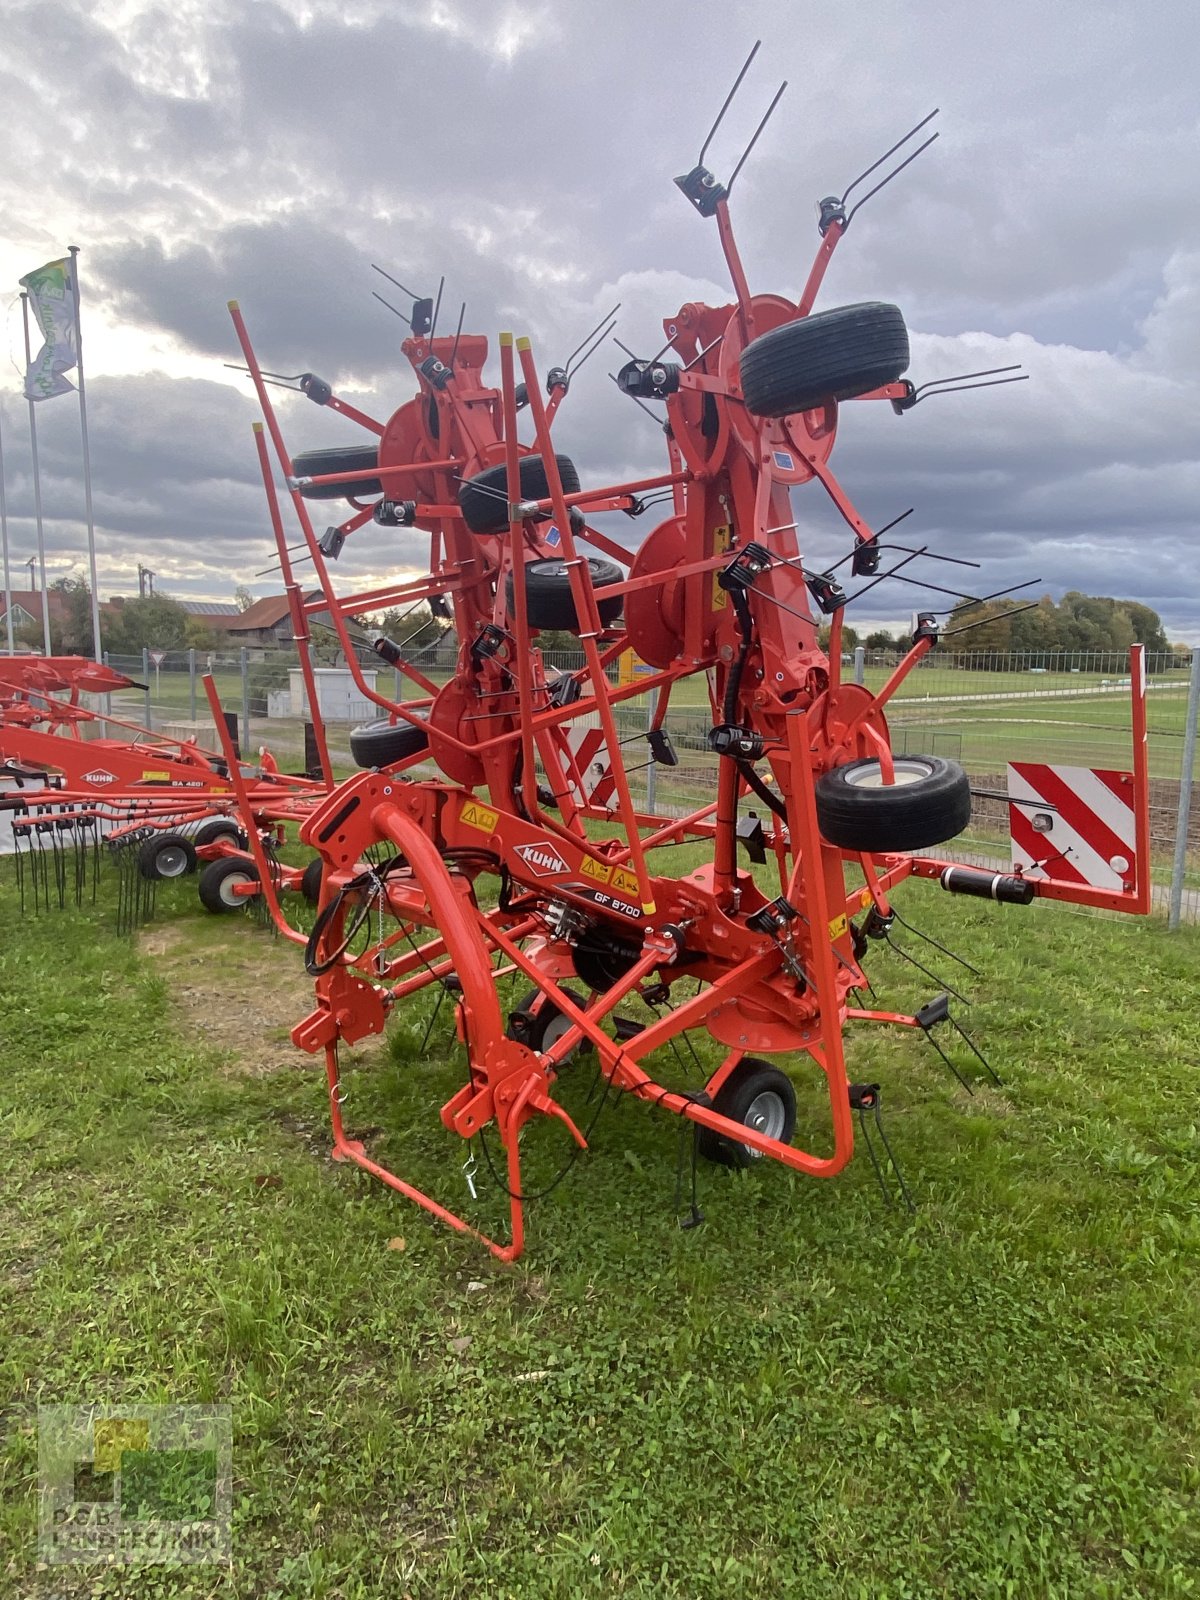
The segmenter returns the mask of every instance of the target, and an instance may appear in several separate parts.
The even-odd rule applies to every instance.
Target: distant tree
[[[222,642],[214,631],[204,624],[203,619],[189,613],[187,617],[185,632],[185,644],[187,648],[205,651],[213,650]]]
[[[1123,653],[1135,642],[1145,643],[1152,657],[1169,649],[1158,614],[1140,603],[1068,591],[1057,604],[1047,594],[1027,610],[1015,610],[1012,599],[1000,599],[979,607],[965,602],[953,611],[948,630],[972,625],[955,645],[958,652],[975,657],[974,666],[1003,668],[1007,663],[1001,657],[1009,651],[1027,656],[1031,665],[1060,666],[1089,653]]]
[[[1012,619],[1010,634],[1011,643],[1014,650],[1035,654],[1052,653],[1057,649],[1058,626],[1055,603],[1050,595],[1044,595],[1032,609],[1021,612]]]
[[[432,652],[451,632],[445,623],[435,618],[425,605],[402,610],[393,608],[362,620],[365,632],[382,634],[397,644],[403,644],[405,659],[416,662],[424,655]]]
[[[852,653],[857,646],[862,642],[858,633],[853,627],[844,622],[842,630],[842,654]],[[831,625],[829,621],[824,621],[818,627],[818,644],[822,650],[828,651],[831,638]]]
[[[1158,614],[1143,604],[1131,601],[1118,601],[1118,606],[1126,612],[1134,631],[1135,641],[1144,645],[1148,653],[1166,653],[1171,649]]]
[[[56,579],[50,589],[61,597],[61,648],[64,653],[91,656],[94,644],[91,610],[91,591],[85,579],[72,574]],[[55,627],[52,619],[52,636]]]
[[[44,649],[44,634],[41,618],[38,614],[32,621],[14,626],[14,641],[28,649],[41,653]],[[61,624],[55,616],[51,614],[50,625],[50,647],[53,654],[64,654]]]
[[[254,602],[254,598],[250,591],[244,585],[240,585],[235,589],[234,600],[239,612],[245,613]]]
[[[165,595],[155,595],[128,599],[116,615],[110,632],[111,640],[109,647],[116,654],[137,654],[143,649],[179,650],[186,647],[189,615],[177,601]]]
[[[862,642],[868,651],[890,651],[896,648],[897,640],[888,630],[876,629],[865,636]]]

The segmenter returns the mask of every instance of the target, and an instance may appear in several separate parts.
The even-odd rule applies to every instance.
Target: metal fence
[[[1132,762],[1128,660],[1123,652],[955,653],[932,651],[906,678],[887,710],[893,745],[897,752],[938,754],[962,763],[977,790],[970,829],[955,846],[982,861],[1005,865],[1008,847],[1007,806],[993,795],[1005,789],[1009,761],[1127,770]],[[110,658],[111,664],[146,687],[113,697],[113,711],[157,732],[214,743],[214,729],[201,678],[211,672],[224,710],[237,713],[243,755],[267,747],[285,769],[303,762],[305,710],[294,651],[245,649],[231,652],[182,651]],[[1200,921],[1200,805],[1192,802],[1190,783],[1195,763],[1195,714],[1200,695],[1200,651],[1147,657],[1152,853],[1159,900],[1179,906],[1175,915]],[[715,799],[716,761],[706,742],[712,720],[707,679],[699,675],[675,685],[665,724],[680,758],[677,767],[653,766],[643,738],[648,722],[649,694],[621,702],[616,717],[636,799],[664,815],[680,815]],[[351,772],[350,728],[382,713],[334,669],[323,709],[332,760],[341,775]],[[842,661],[843,675],[877,689],[886,681],[898,657],[859,650]],[[435,685],[449,681],[456,665],[452,642],[422,654],[419,668]],[[403,679],[367,651],[362,663],[381,695],[403,697]],[[583,665],[582,655],[547,653],[548,664],[566,671]]]

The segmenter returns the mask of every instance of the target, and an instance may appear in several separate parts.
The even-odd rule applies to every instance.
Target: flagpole
[[[35,402],[29,398],[28,405],[32,451],[35,512],[41,585],[41,603],[45,654],[52,656],[46,574],[44,531],[36,425]],[[28,311],[28,293],[22,290],[21,295],[26,363],[26,371],[32,363]]]
[[[4,586],[5,595],[7,648],[10,655],[15,654],[13,618],[13,606],[10,569],[10,563],[3,453],[2,432],[0,432],[0,547],[2,545]]]
[[[88,429],[87,425],[85,384],[82,348],[78,260],[79,246],[68,245],[71,260],[76,342],[76,371],[78,387],[83,459],[86,515],[91,586],[91,615],[93,636],[94,658],[99,663],[103,658],[101,636],[95,534],[92,494]]]

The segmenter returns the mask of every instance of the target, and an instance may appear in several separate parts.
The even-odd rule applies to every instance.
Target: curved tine
[[[429,335],[429,340],[431,344],[436,332],[437,321],[440,308],[441,300],[445,282],[445,278],[443,274],[440,279],[432,317]]]
[[[935,560],[977,569],[982,568],[982,563],[958,557],[951,556],[925,549],[922,553]],[[881,549],[895,550],[903,553],[912,553],[911,547],[900,546],[890,541],[888,543],[880,546]]]
[[[616,313],[622,308],[619,301],[610,311],[603,315],[593,329],[584,338],[563,364],[565,369],[570,371],[572,362],[579,353],[597,334],[604,327],[606,332],[611,330],[611,326],[615,325]]]
[[[688,371],[724,338],[724,331],[707,346],[699,352],[697,356],[681,370]],[[650,364],[659,361],[674,344],[674,336],[651,358]]]
[[[371,295],[375,298],[402,321],[408,324],[410,320],[408,316],[401,312],[382,296],[373,290]]]
[[[840,202],[843,206],[850,193],[866,178],[886,161],[939,113],[940,108],[936,108],[912,128],[876,161],[856,177],[843,193]]]
[[[711,141],[743,80],[761,45],[761,40],[756,40],[717,115],[701,148],[696,165],[702,166]]]
[[[638,357],[630,348],[614,335],[613,341],[632,361],[639,362],[643,359]]]
[[[508,504],[508,497],[506,492],[491,485],[486,484],[474,483],[473,487],[475,491],[491,496]],[[453,474],[460,484],[472,481],[460,474]]]
[[[731,193],[734,183],[780,100],[788,85],[785,79],[780,85],[754,133],[736,165],[726,185],[727,193]]]
[[[914,395],[919,395],[937,386],[948,384],[957,384],[972,380],[1020,370],[1022,364],[1016,363],[992,369],[988,369],[962,374],[952,375],[939,379],[929,380],[921,385],[914,391]]]
[[[635,395],[630,395],[637,405],[661,428],[666,428],[668,424],[667,419],[658,415],[639,397]],[[616,376],[610,372],[609,376],[612,381],[619,386]]]
[[[708,345],[698,352],[691,362],[687,363],[682,370],[685,372],[689,371],[695,366],[713,349],[726,337],[723,331]]]
[[[890,173],[863,196],[848,213],[844,226],[848,227],[854,216],[864,204],[897,176],[941,135],[936,133],[925,141]]]
[[[461,305],[460,312],[450,359],[449,367],[453,370],[457,353],[458,346],[461,335],[467,302],[464,300]]]
[[[874,536],[877,539],[897,526],[909,516],[913,514],[915,508],[910,507],[877,530]]]
[[[293,380],[305,375],[303,374],[294,375],[294,379],[289,376],[268,373],[260,370],[260,375],[275,386],[286,388],[293,392],[300,392],[299,383]],[[226,362],[222,364],[227,369],[249,374],[250,369],[244,365]]]
[[[937,397],[940,395],[1014,383],[1020,381],[1028,381],[1031,375],[1024,373],[1014,377],[999,378],[980,383],[963,383],[936,389],[921,396],[915,397],[912,404],[920,403],[920,399]]]
[[[992,622],[998,622],[1010,619],[1026,611],[1036,608],[1039,602],[1029,602],[997,617],[985,617],[946,632],[942,634],[943,640]]]
[[[1043,581],[1040,577],[1032,580],[1027,580],[1020,583],[1009,585],[982,597],[967,597],[969,604],[960,608],[964,610],[969,609],[974,606],[980,605],[1016,592],[1021,589],[1031,587]]]
[[[382,268],[376,264],[372,262],[372,268],[383,276],[415,301],[421,298],[410,289]]]
[[[566,367],[568,382],[572,381],[590,357],[599,347],[602,342],[611,334],[617,323],[615,318],[603,327],[592,342],[576,362],[574,366],[570,366],[570,361]],[[574,360],[575,352],[570,359]]]

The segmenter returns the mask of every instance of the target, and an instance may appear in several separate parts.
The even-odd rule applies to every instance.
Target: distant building
[[[14,588],[11,592],[12,602],[12,620],[14,633],[20,629],[32,627],[41,632],[43,620],[43,596],[41,590],[23,590]],[[47,598],[49,614],[52,625],[57,625],[65,619],[65,601],[61,590],[50,588]],[[8,604],[6,591],[0,585],[0,638],[6,638]],[[120,602],[102,602],[99,606],[102,622]]]
[[[40,591],[14,590],[10,591],[12,596],[12,622],[14,631],[29,626],[42,627],[42,596]],[[62,596],[56,591],[52,591],[49,600],[51,620],[58,620],[62,613]],[[7,596],[4,590],[0,588],[0,629],[6,629],[8,612]]]
[[[294,634],[286,593],[264,597],[255,601],[244,611],[239,612],[236,607],[196,611],[197,618],[215,634],[227,639],[232,645],[265,648],[279,647],[290,643]],[[306,601],[321,598],[321,590],[313,590],[303,596]],[[320,614],[328,622],[328,611]]]
[[[206,622],[213,617],[225,617],[241,615],[239,608],[236,603],[188,600],[179,600],[178,603],[185,612]]]

